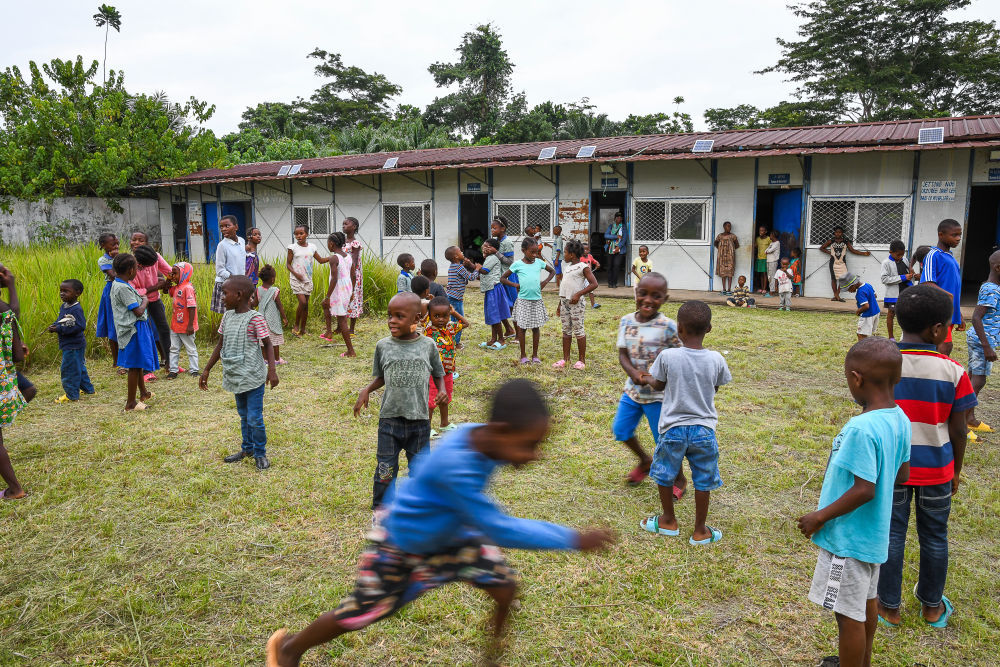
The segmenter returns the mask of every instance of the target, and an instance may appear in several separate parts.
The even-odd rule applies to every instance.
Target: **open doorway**
[[[626,192],[619,190],[596,190],[591,193],[591,214],[589,242],[591,254],[601,265],[599,272],[606,276],[608,265],[608,258],[604,248],[604,233],[609,225],[613,223],[615,214],[620,212],[625,215],[625,206]],[[627,267],[619,277],[618,284],[625,284],[624,279]]]
[[[462,193],[460,197],[460,215],[459,226],[460,244],[466,257],[477,263],[482,263],[484,259],[481,250],[482,242],[489,237],[489,229],[490,221],[487,195],[483,193],[473,194]]]
[[[232,215],[237,218],[238,236],[245,239],[249,226],[250,217],[249,202],[241,201],[237,202],[221,202],[221,216],[218,213],[218,205],[214,202],[204,203],[204,222],[206,233],[204,237],[206,245],[205,252],[209,262],[214,261],[216,247],[221,239],[219,224],[221,218],[227,215]]]
[[[962,292],[969,296],[976,296],[981,283],[985,281],[989,273],[988,258],[1000,243],[1000,186],[972,186],[968,220],[964,235],[964,254],[962,270]]]
[[[780,257],[790,257],[793,248],[801,248],[800,232],[801,228],[802,194],[801,188],[761,188],[757,190],[755,218],[755,225],[753,231],[754,238],[748,246],[753,254],[753,286],[758,287],[764,284],[763,280],[771,278],[757,272],[757,238],[761,227],[765,228],[769,234],[773,229],[778,232],[781,249]]]
[[[187,222],[186,217],[187,213],[185,204],[181,203],[173,203],[171,207],[173,236],[174,240],[174,253],[178,258],[187,260],[189,256],[187,246],[188,242],[187,235]]]

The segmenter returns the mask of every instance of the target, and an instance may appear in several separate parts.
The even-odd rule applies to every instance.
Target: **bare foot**
[[[945,611],[945,607],[943,602],[936,607],[929,607],[925,605],[922,605],[922,611],[924,619],[930,624],[939,620]]]

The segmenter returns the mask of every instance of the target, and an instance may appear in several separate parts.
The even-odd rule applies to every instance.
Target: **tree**
[[[1000,35],[993,21],[951,21],[946,14],[969,5],[971,0],[812,0],[790,6],[794,14],[804,20],[798,31],[801,41],[777,40],[783,52],[778,62],[757,73],[781,72],[800,85],[795,94],[798,99],[835,112],[838,119],[866,121],[921,117],[991,113],[1000,111]]]
[[[257,130],[265,139],[275,139],[283,137],[316,139],[315,129],[307,123],[302,112],[291,104],[279,102],[262,102],[253,107],[248,107],[241,115],[242,120],[238,126],[241,131]]]
[[[839,106],[828,101],[812,102],[786,102],[762,110],[752,105],[743,104],[730,108],[712,108],[706,109],[704,116],[710,130],[717,131],[736,129],[751,129],[771,127],[792,127],[831,124],[839,119]]]
[[[458,86],[456,91],[435,99],[427,108],[425,116],[431,124],[448,126],[478,140],[495,134],[503,124],[503,113],[511,97],[511,77],[514,66],[502,44],[501,35],[489,24],[476,26],[474,31],[465,33],[456,51],[459,55],[458,61],[451,63],[433,63],[428,69],[438,87]]]
[[[222,137],[229,150],[229,164],[235,164],[270,161],[287,161],[318,157],[319,153],[313,142],[307,139],[297,139],[285,136],[267,137],[257,128],[248,129]]]
[[[316,48],[307,56],[321,61],[315,68],[315,73],[319,76],[330,80],[315,91],[308,101],[298,100],[297,105],[302,109],[305,122],[330,129],[360,124],[377,124],[389,119],[391,114],[390,100],[402,92],[402,88],[388,80],[383,74],[369,73],[358,67],[345,65],[340,55]]]
[[[103,72],[103,80],[106,81],[106,68],[107,46],[109,31],[112,28],[120,33],[122,15],[117,10],[114,6],[103,4],[98,7],[98,12],[93,16],[96,26],[105,28],[105,34]]]

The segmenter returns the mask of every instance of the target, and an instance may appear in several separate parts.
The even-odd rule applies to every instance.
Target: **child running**
[[[286,361],[280,356],[280,346],[284,344],[283,327],[287,325],[287,318],[280,297],[280,289],[275,285],[276,271],[270,264],[265,264],[261,269],[259,274],[260,284],[257,288],[255,298],[258,310],[264,317],[270,332],[270,340],[274,351],[275,365],[285,365]]]
[[[517,575],[506,563],[500,547],[510,548],[595,551],[615,541],[613,532],[603,529],[576,530],[556,524],[507,516],[486,491],[493,476],[502,465],[517,468],[539,459],[539,447],[549,430],[549,413],[543,397],[531,382],[515,379],[501,386],[493,397],[489,422],[461,427],[419,458],[407,483],[399,485],[382,525],[374,527],[361,559],[355,589],[335,610],[324,614],[299,633],[290,635],[283,629],[274,633],[266,644],[266,667],[294,667],[308,649],[391,616],[422,594],[453,581],[463,581],[485,591],[494,601],[491,642],[485,658],[488,665],[500,660],[508,613],[517,593]]]
[[[215,259],[215,280],[210,308],[211,312],[221,313],[225,311],[222,292],[222,284],[230,277],[236,275],[245,275],[246,267],[246,242],[238,236],[238,221],[234,215],[224,215],[219,222],[219,227],[222,238],[216,248]]]
[[[265,452],[267,439],[263,415],[263,402],[265,387],[268,383],[273,390],[279,383],[275,368],[274,355],[265,318],[258,312],[250,309],[250,298],[254,291],[251,281],[245,276],[234,276],[226,281],[222,287],[226,310],[218,330],[220,337],[199,379],[199,387],[207,392],[210,372],[218,361],[222,361],[222,386],[225,391],[233,393],[241,424],[242,444],[239,452],[224,457],[224,463],[234,463],[253,456],[257,470],[266,470],[271,466]]]
[[[146,309],[149,300],[139,293],[130,283],[136,276],[138,264],[134,256],[127,253],[120,253],[114,259],[113,266],[116,276],[111,292],[111,304],[119,345],[119,366],[127,370],[127,399],[124,410],[128,412],[146,410],[148,406],[145,402],[154,395],[145,388],[144,373],[152,372],[159,367],[152,329],[149,324]]]
[[[171,281],[173,285],[168,289],[173,301],[171,324],[169,365],[167,379],[175,379],[182,370],[179,365],[180,351],[182,345],[188,357],[188,373],[196,377],[201,373],[195,335],[199,328],[196,292],[191,280],[193,273],[193,266],[186,262],[179,262],[172,268]]]
[[[400,268],[400,272],[397,278],[397,294],[411,291],[410,286],[415,268],[415,261],[412,255],[408,253],[402,253],[397,258],[397,264]]]
[[[887,329],[889,340],[895,340],[893,323],[894,319],[895,304],[902,291],[911,285],[909,267],[905,257],[905,246],[902,240],[897,240],[890,243],[889,250],[889,256],[883,262],[881,266],[881,281],[885,286],[885,294],[883,300],[883,306],[886,311]]]
[[[95,394],[95,389],[89,377],[85,362],[86,346],[86,317],[78,300],[84,289],[83,283],[75,279],[67,279],[60,284],[59,292],[62,303],[57,320],[46,329],[58,335],[59,347],[62,354],[61,379],[64,394],[55,400],[56,404],[79,400],[81,390],[87,394]]]
[[[582,242],[572,239],[564,244],[565,259],[562,263],[564,279],[559,285],[559,305],[556,312],[562,323],[562,335],[563,359],[553,363],[553,368],[564,369],[569,362],[573,337],[577,340],[578,360],[572,367],[577,370],[584,370],[587,346],[584,323],[586,307],[581,301],[583,296],[592,292],[597,288],[597,281],[588,264],[581,262]]]
[[[504,323],[510,316],[510,309],[503,286],[499,283],[500,277],[503,272],[502,264],[499,258],[499,241],[494,238],[488,238],[483,242],[482,251],[485,259],[479,271],[480,279],[480,291],[484,296],[484,322],[491,327],[491,337],[488,341],[480,343],[479,347],[497,351],[504,349],[506,345],[504,341]]]
[[[526,333],[529,328],[532,332],[532,355],[530,363],[541,363],[538,353],[540,338],[540,328],[548,319],[541,293],[545,286],[555,275],[554,269],[540,258],[540,249],[534,238],[528,237],[522,240],[521,248],[524,258],[513,263],[501,277],[501,283],[517,291],[518,296],[511,313],[515,322],[517,339],[520,346],[521,358],[519,363],[523,365],[529,363],[525,350],[526,342]],[[541,270],[547,271],[549,275],[545,280],[541,280]],[[518,281],[509,280],[510,275],[517,275]]]
[[[877,296],[873,287],[852,273],[848,272],[839,280],[839,288],[855,294],[857,308],[856,313],[858,317],[857,332],[858,340],[875,335],[877,330],[879,311]]]
[[[896,345],[887,339],[873,337],[859,340],[845,358],[845,375],[852,398],[862,407],[862,413],[850,419],[834,440],[822,486],[817,510],[798,518],[799,530],[820,548],[808,599],[835,614],[839,632],[839,657],[824,658],[822,665],[870,666],[872,645],[877,625],[877,592],[880,564],[887,560],[894,485],[906,482],[909,475],[911,425],[907,416],[894,400],[894,389],[900,378],[902,357]]]
[[[114,257],[118,254],[119,244],[117,236],[112,233],[102,233],[98,240],[98,245],[105,252],[98,260],[99,269],[105,274],[106,280],[99,304],[95,337],[107,339],[111,355],[113,369],[118,367],[117,361],[118,345],[113,316],[111,309],[110,294],[115,275],[112,264]]]
[[[412,292],[404,292],[393,296],[388,305],[388,327],[391,335],[377,342],[373,359],[373,381],[361,391],[354,407],[355,418],[360,416],[361,410],[368,407],[370,393],[386,386],[380,409],[377,451],[377,463],[373,484],[373,510],[379,507],[390,484],[397,477],[400,453],[405,451],[408,463],[412,465],[413,459],[428,444],[430,436],[430,422],[428,411],[430,377],[434,378],[438,407],[448,400],[443,377],[445,373],[437,347],[432,339],[421,335],[418,323],[420,315],[420,298]]]
[[[433,298],[427,306],[428,322],[424,330],[424,335],[432,339],[436,344],[445,374],[443,379],[448,401],[440,404],[441,431],[431,429],[429,437],[434,438],[457,428],[449,420],[449,406],[452,400],[456,350],[455,336],[469,326],[469,322],[452,308],[446,297],[437,296]],[[437,389],[433,378],[429,386],[429,419],[433,419],[433,414],[437,401]],[[458,321],[450,321],[455,317]]]
[[[332,232],[328,238],[330,273],[328,292],[322,304],[327,315],[327,331],[320,337],[332,343],[332,337],[330,317],[335,317],[337,321],[337,332],[341,334],[346,346],[346,351],[341,353],[339,357],[357,357],[353,347],[350,332],[348,310],[353,290],[353,282],[352,257],[343,250],[347,237],[341,232]]]
[[[461,249],[456,246],[450,246],[445,251],[445,256],[449,261],[448,281],[446,289],[446,295],[451,306],[455,311],[456,315],[452,317],[452,321],[458,321],[458,316],[464,316],[464,298],[467,285],[470,281],[475,280],[482,266],[474,264],[471,260],[466,259]],[[463,333],[459,330],[455,337],[456,349],[462,349],[461,338]],[[458,372],[452,373],[457,380]]]
[[[19,305],[14,274],[0,264],[0,288],[8,289],[8,302],[0,301],[0,476],[6,485],[0,492],[0,501],[22,499],[27,495],[17,478],[3,441],[3,429],[11,425],[17,415],[26,405],[26,401],[19,388],[19,377],[15,364],[23,361],[25,348],[17,315]],[[30,382],[24,377],[24,383],[33,388]]]
[[[635,297],[636,311],[622,317],[619,324],[617,342],[619,363],[628,376],[619,402],[611,429],[616,440],[625,444],[638,458],[638,464],[625,476],[628,486],[637,486],[648,476],[653,459],[642,447],[636,435],[638,425],[644,414],[651,432],[654,448],[659,438],[659,423],[664,392],[651,389],[649,369],[662,350],[681,346],[676,323],[658,311],[669,296],[666,277],[657,272],[650,272],[636,286]],[[684,493],[687,481],[680,470],[672,488],[675,499],[680,500]]]
[[[293,334],[298,337],[306,335],[309,300],[313,290],[313,260],[324,264],[330,259],[320,256],[315,245],[308,241],[308,225],[300,224],[294,228],[293,234],[296,241],[287,246],[286,267],[289,272],[290,288],[297,301]]]
[[[727,305],[732,307],[755,308],[755,298],[751,295],[753,294],[747,284],[747,280],[745,275],[740,275],[737,280],[737,287],[733,290],[731,295],[726,301]]]

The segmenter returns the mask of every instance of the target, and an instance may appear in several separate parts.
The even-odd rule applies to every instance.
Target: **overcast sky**
[[[696,129],[704,129],[703,109],[747,103],[766,107],[788,98],[794,88],[777,75],[755,75],[751,72],[773,63],[780,54],[775,37],[794,38],[798,22],[781,0],[667,0],[640,2],[508,0],[504,2],[293,1],[247,0],[237,2],[174,0],[165,4],[139,0],[111,0],[123,15],[121,34],[112,32],[108,44],[108,66],[125,70],[127,89],[136,92],[164,91],[176,102],[192,96],[216,104],[217,112],[207,125],[220,134],[235,130],[244,109],[262,101],[286,101],[309,96],[319,83],[306,56],[314,47],[341,53],[345,63],[381,73],[404,89],[397,101],[423,107],[440,93],[426,69],[432,61],[452,61],[463,33],[486,21],[494,23],[515,66],[513,88],[526,93],[530,105],[549,99],[564,103],[586,97],[617,121],[632,113],[673,112],[673,97],[684,96],[682,110],[692,114]],[[93,26],[98,0],[4,2],[0,65],[25,67],[28,61],[83,55],[86,61],[102,58],[104,31]],[[975,0],[960,16],[995,20],[1000,14],[996,0]]]

